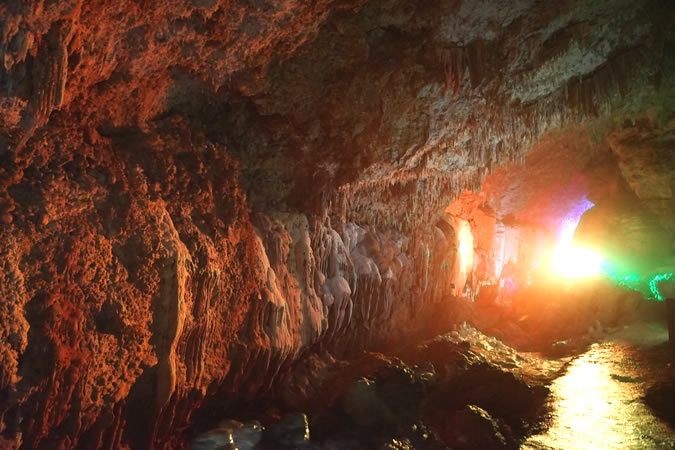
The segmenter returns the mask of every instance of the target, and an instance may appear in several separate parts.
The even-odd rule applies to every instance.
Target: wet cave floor
[[[218,448],[261,449],[480,449],[503,448],[548,449],[668,449],[675,448],[675,354],[669,346],[667,329],[661,323],[645,322],[618,327],[599,336],[586,346],[556,357],[547,357],[535,352],[520,352],[464,322],[449,333],[402,351],[395,356],[367,352],[350,361],[340,361],[327,354],[310,356],[278,385],[276,405],[260,415],[237,416],[192,439],[191,448],[206,450]]]
[[[536,449],[602,448],[613,449],[675,449],[675,429],[666,422],[672,420],[667,409],[667,403],[674,404],[672,385],[675,358],[667,344],[667,331],[660,324],[643,323],[628,326],[605,337],[569,363],[563,375],[552,382],[548,402],[551,412],[545,420],[546,430],[527,439],[521,448]],[[653,409],[646,403],[652,403]]]

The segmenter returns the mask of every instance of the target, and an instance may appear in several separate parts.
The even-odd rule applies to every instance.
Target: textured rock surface
[[[312,355],[304,360],[280,382],[282,409],[310,412],[308,416],[296,413],[266,419],[260,449],[317,448],[340,449],[400,448],[427,450],[453,448],[517,448],[524,436],[532,433],[533,419],[546,410],[544,403],[548,390],[544,385],[563,370],[566,360],[546,360],[534,355],[521,353],[464,324],[454,332],[417,345],[410,345],[401,351],[401,359],[378,353],[365,352],[359,357],[350,361],[336,360],[328,355]],[[229,420],[218,428],[200,435],[194,443],[209,442],[233,427]],[[311,379],[312,385],[305,383],[305,379]]]
[[[450,326],[449,299],[465,290],[457,269],[462,260],[455,219],[444,210],[461,191],[479,188],[486,174],[501,165],[522,161],[527,150],[549,131],[582,123],[599,127],[616,157],[623,181],[664,228],[672,229],[673,30],[673,10],[669,2],[615,0],[599,3],[569,0],[556,5],[520,0],[505,6],[495,1],[284,1],[204,0],[146,1],[10,0],[0,4],[0,353],[0,429],[3,445],[42,448],[178,447],[192,422],[217,407],[262,394],[301,354],[324,347],[344,356],[366,347],[384,346]]]

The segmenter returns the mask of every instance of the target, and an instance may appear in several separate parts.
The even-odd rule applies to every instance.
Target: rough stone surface
[[[617,160],[622,179],[641,205],[658,218],[658,226],[672,232],[672,142],[674,89],[672,7],[667,1],[564,1],[557,4],[519,0],[506,7],[496,1],[321,0],[317,1],[176,0],[156,1],[7,0],[0,5],[0,403],[0,443],[25,448],[173,448],[185,446],[196,417],[263,394],[305,353],[329,349],[337,355],[352,355],[362,349],[389,346],[451,326],[451,299],[477,287],[479,277],[457,276],[462,259],[455,219],[444,210],[464,189],[477,190],[487,174],[503,165],[524,161],[526,152],[548,132],[576,125],[601,131]]]
[[[378,353],[365,352],[358,358],[348,361],[335,359],[326,354],[321,358],[312,355],[300,362],[295,373],[289,373],[280,382],[282,410],[308,411],[308,415],[295,413],[273,418],[267,423],[260,449],[303,448],[353,449],[396,448],[427,450],[454,448],[517,448],[520,441],[531,432],[536,419],[544,409],[548,391],[545,384],[562,371],[564,361],[549,361],[533,355],[521,353],[465,324],[457,331],[418,345],[412,345],[398,358]],[[287,404],[287,385],[309,373],[313,374],[314,387],[307,391],[292,387],[294,403]],[[222,426],[198,437],[197,443],[205,441],[227,427]]]

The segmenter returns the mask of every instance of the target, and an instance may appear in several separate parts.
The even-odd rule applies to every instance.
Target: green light
[[[605,273],[614,283],[623,288],[639,292],[643,294],[648,299],[662,301],[663,297],[658,288],[658,283],[664,280],[671,280],[675,278],[675,274],[671,272],[669,273],[662,273],[652,274],[648,276],[643,276],[636,274],[618,274],[605,267],[604,269]]]
[[[649,283],[649,289],[652,294],[657,300],[662,301],[663,299],[662,295],[661,295],[657,286],[657,283],[664,280],[670,280],[674,278],[674,273],[670,273],[660,274],[653,277]]]

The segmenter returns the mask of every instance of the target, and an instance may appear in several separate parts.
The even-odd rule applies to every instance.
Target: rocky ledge
[[[260,449],[369,449],[517,448],[524,438],[537,432],[540,419],[546,412],[547,384],[563,370],[565,360],[546,360],[532,354],[520,353],[496,339],[486,336],[464,323],[451,333],[420,344],[401,349],[398,357],[368,352],[350,361],[335,360],[330,354],[311,355],[301,362],[281,381],[275,394],[278,400],[262,412],[240,411],[246,418],[244,422],[229,420],[193,439],[192,448],[206,450],[219,448]]]

